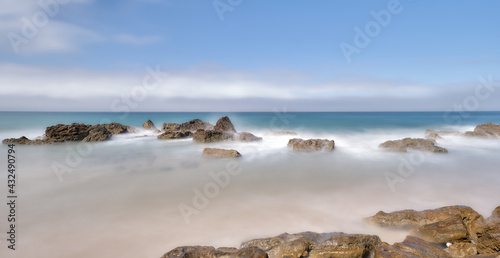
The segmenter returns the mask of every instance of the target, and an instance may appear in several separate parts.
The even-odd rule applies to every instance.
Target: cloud
[[[116,42],[137,45],[146,45],[155,43],[160,42],[164,40],[163,37],[157,36],[136,36],[129,34],[119,34],[121,35],[116,35],[114,38]]]

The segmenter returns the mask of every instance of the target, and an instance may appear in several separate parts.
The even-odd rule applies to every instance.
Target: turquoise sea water
[[[451,135],[436,143],[450,151],[446,154],[422,153],[418,152],[392,153],[381,151],[376,147],[384,141],[409,137],[424,137],[426,129],[466,131],[487,122],[500,124],[500,112],[447,113],[443,112],[349,113],[297,113],[278,110],[267,113],[82,113],[0,112],[0,139],[25,136],[32,138],[42,136],[46,126],[78,122],[90,124],[114,122],[139,127],[150,118],[159,128],[163,122],[181,123],[197,118],[214,124],[220,116],[229,116],[238,131],[247,131],[263,137],[263,141],[249,143],[231,142],[196,144],[189,139],[166,141],[157,140],[155,132],[143,131],[128,135],[115,135],[110,141],[95,143],[68,143],[50,146],[16,146],[19,204],[18,237],[19,249],[13,253],[2,247],[0,257],[158,257],[176,246],[189,245],[237,246],[248,239],[305,231],[378,234],[386,242],[402,241],[408,232],[370,227],[362,222],[362,218],[373,215],[380,210],[423,209],[459,204],[468,205],[487,217],[500,204],[499,171],[500,139],[479,139]],[[286,145],[291,137],[306,138],[323,138],[335,140],[334,152],[303,153],[290,150]],[[236,149],[244,156],[236,160],[205,160],[200,155],[205,147]],[[267,130],[287,130],[297,132],[296,136],[278,136],[266,134]],[[7,145],[1,145],[0,167],[6,168]],[[6,170],[0,178],[0,192],[7,193]],[[1,205],[0,218],[7,218],[7,206]],[[8,232],[6,220],[0,221],[0,232]]]

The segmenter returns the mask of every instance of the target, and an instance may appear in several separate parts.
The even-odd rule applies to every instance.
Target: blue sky
[[[447,110],[466,103],[470,110],[499,110],[500,37],[498,33],[500,1],[420,1],[416,0],[338,1],[319,0],[310,2],[297,0],[277,1],[223,0],[211,1],[173,0],[135,0],[113,1],[79,0],[44,0],[40,2],[27,0],[14,1],[0,0],[2,8],[0,12],[0,110],[31,110],[116,111],[117,107],[125,105],[132,111],[270,111],[283,108],[299,111],[368,111]],[[155,87],[145,87],[144,80],[150,68],[161,71],[162,78]],[[357,27],[369,42],[362,46],[356,43]],[[342,43],[355,47],[357,52],[346,56],[341,47]],[[492,86],[479,88],[480,77],[485,78]],[[37,31],[27,35],[26,28],[32,26]]]

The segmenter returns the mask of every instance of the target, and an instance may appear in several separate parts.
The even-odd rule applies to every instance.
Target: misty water
[[[305,231],[359,233],[375,234],[390,243],[403,240],[408,232],[369,226],[362,219],[382,210],[386,212],[410,208],[418,210],[460,204],[470,206],[486,217],[500,204],[499,170],[500,139],[479,139],[460,136],[450,136],[438,141],[438,145],[449,150],[447,154],[416,152],[392,153],[379,150],[376,146],[387,140],[424,136],[425,129],[472,131],[475,125],[488,122],[500,123],[500,112],[474,114],[458,123],[449,123],[438,113],[375,114],[313,113],[278,114],[274,113],[228,114],[238,131],[248,131],[262,137],[264,141],[248,143],[232,142],[196,144],[191,140],[160,141],[150,132],[114,136],[110,141],[95,143],[69,143],[47,146],[15,146],[18,181],[18,249],[12,257],[158,257],[175,247],[184,245],[239,246],[244,240]],[[124,120],[114,114],[16,114],[17,122],[7,123],[9,114],[3,113],[1,138],[42,135],[46,126],[58,123],[83,122],[97,124],[105,117],[113,121],[136,126],[150,118],[159,128],[163,122],[184,122],[197,117],[214,124],[221,113],[132,114]],[[294,137],[335,139],[335,151],[310,153],[294,152],[286,146],[289,139]],[[243,158],[215,160],[201,158],[201,151],[206,147],[237,149]],[[265,134],[269,129],[284,129],[298,132],[296,136],[274,136]],[[7,232],[7,207],[0,207],[0,231]],[[7,195],[6,170],[0,180],[2,197]],[[10,251],[0,247],[0,257]],[[7,145],[2,145],[2,154],[6,157]],[[1,158],[1,167],[6,168],[6,158]],[[3,236],[0,244],[7,245]]]

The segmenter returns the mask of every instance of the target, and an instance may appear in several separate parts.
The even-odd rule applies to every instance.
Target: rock
[[[202,129],[199,129],[194,133],[193,137],[193,141],[201,143],[219,142],[222,141],[232,141],[234,138],[234,134],[226,132],[217,131],[209,130],[211,131],[206,131]]]
[[[478,241],[477,246],[479,254],[493,254],[500,255],[500,219],[498,218],[492,217],[487,220],[487,224],[485,226],[478,229],[477,232]]]
[[[236,133],[236,131],[232,123],[228,117],[226,116],[219,119],[213,129],[213,130],[217,131],[230,132]]]
[[[467,206],[455,206],[448,206],[439,208],[420,211],[410,210],[412,209],[387,213],[380,211],[375,215],[364,220],[367,222],[379,226],[385,227],[389,226],[404,227],[412,227],[435,223],[436,222],[443,221],[455,215],[459,215],[463,218],[473,218],[480,222],[484,222],[484,218],[474,210]]]
[[[96,142],[103,141],[109,139],[112,135],[112,133],[108,131],[104,125],[94,125],[89,128],[88,136],[87,136],[81,141],[86,142]]]
[[[435,145],[435,141],[427,139],[415,138],[404,138],[406,139],[399,140],[387,141],[379,145],[379,147],[391,151],[402,152],[406,152],[408,149],[413,150],[426,151],[443,153],[447,153],[449,151],[446,149]]]
[[[178,247],[170,251],[162,256],[162,258],[268,258],[268,255],[264,251],[260,249],[255,247],[238,249],[232,248],[223,247],[216,249],[214,247],[204,246],[186,246],[182,247]]]
[[[466,257],[472,256],[477,254],[477,248],[475,244],[464,242],[456,242],[451,245],[446,249],[445,250],[453,257],[461,258]]]
[[[162,126],[162,131],[166,132],[173,131],[179,131],[181,126],[180,124],[174,123],[164,123]]]
[[[292,147],[293,150],[300,151],[318,151],[322,150],[327,151],[332,151],[334,147],[334,142],[333,140],[321,139],[311,139],[305,140],[297,138],[293,138],[295,139],[290,139],[288,143],[288,147]]]
[[[77,141],[81,141],[89,135],[89,130],[91,126],[83,124],[73,123],[74,124],[66,125],[60,124],[46,128],[45,135],[49,141],[56,142]]]
[[[500,218],[500,206],[499,206],[495,208],[492,213],[490,218]]]
[[[263,139],[260,137],[258,137],[250,133],[246,132],[243,132],[236,134],[233,138],[236,140],[244,142],[260,141]]]
[[[241,248],[252,247],[257,247],[267,252],[270,258],[279,257],[308,257],[312,258],[323,257],[364,257],[369,255],[380,242],[379,236],[354,234],[334,233],[328,233],[320,234],[312,232],[304,232],[296,234],[289,234],[285,233],[275,237],[252,240],[242,243]]]
[[[237,157],[241,157],[242,155],[237,151],[233,149],[225,149],[209,148],[205,148],[203,151],[203,157],[214,158],[224,158]]]
[[[114,134],[130,133],[135,132],[135,129],[133,127],[122,125],[123,124],[112,122],[114,123],[104,124],[104,126],[111,134],[116,135]]]
[[[453,135],[457,136],[460,135],[460,132],[456,131],[439,131],[428,129],[425,132],[426,138],[432,138],[437,137],[437,139],[442,139],[442,136],[446,136]]]
[[[195,132],[200,129],[205,130],[213,130],[214,126],[209,123],[202,121],[198,119],[195,119],[188,122],[181,124],[179,128],[179,131],[189,131],[194,133]]]
[[[175,132],[167,131],[162,134],[158,135],[157,138],[162,140],[173,139],[180,139],[185,138],[192,137],[193,134],[190,132]]]
[[[375,252],[374,257],[377,258],[402,257],[451,257],[448,253],[433,245],[420,238],[412,236],[407,236],[405,240],[401,243],[395,243],[394,245],[390,245],[386,243],[383,243],[375,247]]]
[[[437,140],[438,139],[443,139],[439,134],[435,133],[430,133],[431,134],[427,134],[425,137],[425,139]]]
[[[459,240],[467,240],[467,230],[462,222],[462,219],[460,215],[455,215],[445,220],[433,223],[419,226],[411,230],[411,234],[426,240],[430,242],[439,243],[444,243],[453,242]]]
[[[298,133],[289,131],[281,130],[270,130],[265,132],[265,135],[277,136],[278,135],[298,135],[296,134]]]
[[[151,120],[146,121],[148,122],[143,123],[143,125],[142,125],[144,129],[149,130],[157,130],[156,126],[154,124]]]
[[[466,136],[477,137],[481,137],[485,138],[490,137],[496,137],[500,136],[500,125],[496,125],[491,123],[486,123],[488,124],[479,125],[475,127],[474,131],[469,131],[465,133]]]
[[[24,136],[23,136],[19,138],[11,138],[5,139],[1,142],[3,143],[6,144],[10,144],[29,145],[38,145],[51,144],[53,143],[46,140],[47,139],[43,140],[39,139],[31,140]]]

